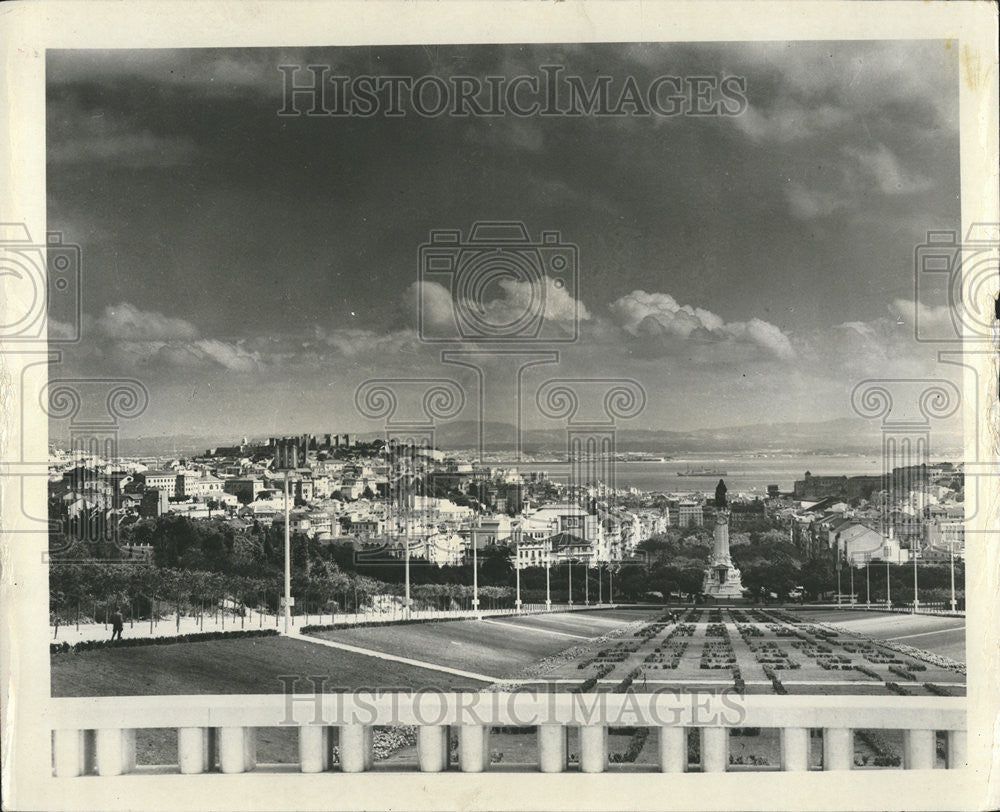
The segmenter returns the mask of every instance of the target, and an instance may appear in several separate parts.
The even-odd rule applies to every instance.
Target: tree
[[[818,599],[822,593],[836,590],[836,572],[832,561],[827,557],[812,558],[804,563],[799,571],[799,582],[810,599]]]
[[[508,584],[513,573],[513,569],[510,558],[511,554],[510,548],[504,545],[489,545],[483,552],[480,562],[480,581],[484,584],[497,585]]]

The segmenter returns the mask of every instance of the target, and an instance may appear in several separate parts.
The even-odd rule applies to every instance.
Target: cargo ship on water
[[[681,477],[708,477],[723,476],[727,475],[727,471],[722,469],[712,468],[693,469],[689,468],[683,471],[678,471],[677,475]]]

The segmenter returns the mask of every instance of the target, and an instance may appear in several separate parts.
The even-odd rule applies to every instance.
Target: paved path
[[[540,628],[517,624],[516,628],[528,631],[544,634],[560,636],[585,640],[593,640],[598,638],[596,637],[574,634],[550,629]],[[512,624],[499,621],[485,619],[480,622],[501,626],[504,626],[509,628]]]
[[[498,682],[501,678],[453,668],[425,661],[400,656],[352,645],[302,634],[297,629],[291,633],[289,637],[312,644],[343,650],[376,658],[436,671],[488,683]]]
[[[939,635],[958,630],[962,630],[964,633],[965,625],[945,629],[928,631],[902,635],[884,639],[893,640],[901,640],[926,636],[929,635]]]

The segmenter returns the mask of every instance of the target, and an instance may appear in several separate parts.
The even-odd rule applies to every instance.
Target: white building
[[[683,528],[694,526],[703,526],[704,522],[702,506],[692,501],[683,501],[678,504],[678,527]]]

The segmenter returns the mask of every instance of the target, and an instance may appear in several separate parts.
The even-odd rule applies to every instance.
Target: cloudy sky
[[[929,229],[957,228],[960,223],[956,53],[939,41],[688,45],[491,46],[266,50],[49,52],[48,159],[49,226],[83,247],[83,343],[67,349],[60,375],[137,376],[151,391],[150,409],[125,434],[246,434],[373,429],[353,405],[356,386],[371,377],[446,377],[468,386],[470,420],[477,400],[468,369],[441,363],[443,345],[421,342],[416,311],[423,306],[425,331],[448,330],[455,297],[445,278],[421,281],[418,251],[434,228],[467,231],[475,220],[521,220],[534,239],[551,230],[579,249],[578,287],[546,285],[545,318],[554,336],[579,338],[559,345],[560,363],[534,368],[525,376],[527,424],[549,425],[530,408],[530,392],[548,377],[630,377],[646,388],[647,406],[632,427],[683,429],[851,416],[850,389],[862,378],[941,376],[933,351],[913,340],[914,250]],[[283,117],[281,65],[322,64],[338,75],[537,76],[545,64],[590,81],[601,74],[646,87],[656,76],[745,76],[748,107],[738,116],[693,116]],[[486,318],[518,313],[531,296],[525,283],[497,280],[480,294]],[[486,359],[491,418],[507,420],[514,360]],[[926,319],[946,318],[927,300]]]

